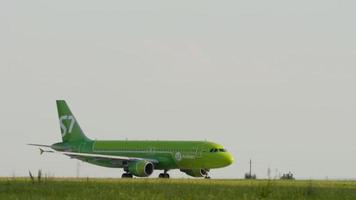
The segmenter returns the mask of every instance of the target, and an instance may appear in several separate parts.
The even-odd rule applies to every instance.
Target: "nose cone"
[[[230,165],[234,162],[234,158],[232,154],[227,152],[228,153],[225,153],[223,157],[223,161],[225,165],[226,166]]]

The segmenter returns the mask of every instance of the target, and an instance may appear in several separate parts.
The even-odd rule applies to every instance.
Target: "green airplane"
[[[64,100],[56,100],[62,137],[62,142],[56,143],[52,145],[30,144],[28,145],[39,146],[41,153],[59,153],[86,162],[96,165],[113,168],[123,168],[125,172],[122,174],[122,178],[132,178],[133,176],[142,177],[147,177],[151,175],[154,170],[164,170],[159,174],[159,178],[169,178],[168,170],[177,169],[193,177],[202,177],[209,178],[208,173],[211,169],[224,167],[232,164],[234,160],[232,154],[228,152],[222,145],[216,143],[204,141],[156,141],[104,140],[92,140],[85,136],[77,121]],[[42,150],[43,147],[51,149]]]

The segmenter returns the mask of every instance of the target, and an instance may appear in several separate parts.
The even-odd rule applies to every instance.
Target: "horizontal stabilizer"
[[[43,147],[52,148],[52,146],[50,145],[34,144],[28,144],[26,145],[34,146]]]

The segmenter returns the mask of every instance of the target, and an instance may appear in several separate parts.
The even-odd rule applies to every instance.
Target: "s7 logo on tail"
[[[62,137],[64,137],[67,133],[71,133],[75,123],[75,118],[71,115],[63,115],[65,116],[61,116],[59,120],[60,121],[60,125],[62,132]],[[67,130],[67,128],[63,121],[64,120],[69,120],[71,121],[68,129],[70,130]]]

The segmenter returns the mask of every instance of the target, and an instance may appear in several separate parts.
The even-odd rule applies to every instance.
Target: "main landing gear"
[[[166,172],[169,170],[164,170],[164,173],[160,173],[159,176],[159,178],[168,178],[166,179],[170,178],[169,174]]]
[[[122,174],[122,178],[133,178],[133,175],[130,173],[124,172],[126,173]]]
[[[129,171],[127,167],[124,168],[125,173],[122,174],[122,178],[133,178],[133,176]]]

